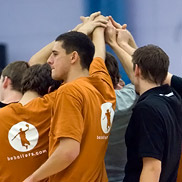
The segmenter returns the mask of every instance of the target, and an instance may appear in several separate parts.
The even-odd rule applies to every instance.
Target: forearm
[[[130,55],[132,56],[134,52],[136,49],[137,48],[134,48],[131,46],[129,44],[120,42],[121,43],[118,43],[120,47]]]
[[[140,177],[140,182],[159,182],[161,170],[161,161],[158,160],[153,158],[149,158],[145,157],[147,158],[143,158],[143,166],[142,171]]]
[[[76,141],[72,139],[66,138],[65,139],[61,139],[60,143],[56,149],[53,153],[43,165],[38,169],[29,177],[23,182],[37,182],[48,177],[57,173],[63,170],[67,167],[76,159],[79,154],[80,148],[80,144]]]
[[[94,30],[92,40],[95,46],[95,52],[94,57],[100,57],[104,60],[105,60],[106,52],[105,44],[104,33],[104,28],[99,27]]]
[[[132,83],[134,83],[134,79],[133,66],[132,59],[131,55],[130,55],[124,50],[115,42],[112,42],[110,45],[113,50],[119,59],[125,71]]]
[[[29,62],[29,66],[30,64],[31,66],[35,64],[42,64],[46,63],[50,55],[51,55],[53,46],[55,41],[54,41],[50,43],[44,47],[30,58]]]
[[[160,172],[155,170],[156,169],[150,169],[152,170],[144,171],[142,169],[142,172],[140,178],[140,182],[159,182],[160,174]]]

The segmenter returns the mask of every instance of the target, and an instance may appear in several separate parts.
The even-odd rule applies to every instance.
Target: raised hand
[[[106,43],[110,45],[111,46],[113,44],[117,43],[116,40],[117,35],[117,31],[115,27],[113,25],[111,21],[109,19],[109,21],[105,30],[105,39]]]
[[[100,14],[100,12],[94,12],[96,13],[92,13],[89,17],[85,17],[81,16],[80,19],[83,21],[82,26],[79,27],[77,31],[84,33],[87,35],[90,35],[96,27],[101,27],[106,28],[108,21],[108,17],[105,17]]]
[[[126,29],[127,28],[127,24],[120,25],[120,24],[115,21],[112,17],[113,16],[109,16],[109,19],[114,27],[117,29]]]

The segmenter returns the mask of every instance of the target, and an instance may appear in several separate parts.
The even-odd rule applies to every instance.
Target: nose
[[[48,59],[47,62],[49,65],[53,64],[53,58],[52,54],[51,54]]]

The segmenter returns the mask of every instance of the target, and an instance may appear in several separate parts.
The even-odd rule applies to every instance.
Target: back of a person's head
[[[47,64],[40,65],[42,64],[37,64],[32,66],[28,68],[24,74],[21,84],[22,84],[22,93],[24,93],[27,91],[33,91],[37,92],[40,96],[42,96],[48,93],[48,92],[50,88],[52,92],[53,91],[59,87],[61,83],[61,81],[56,81],[51,78],[51,69],[49,65],[49,64],[45,63]]]
[[[81,65],[83,69],[85,69],[83,68],[89,69],[89,67],[93,59],[94,54],[95,50],[95,48],[92,42],[89,37],[82,33],[74,31],[70,31],[72,32],[69,32],[62,34],[57,37],[55,41],[58,41],[62,42],[62,48],[64,48],[66,52],[66,54],[68,54],[74,51],[76,51],[77,52],[79,56],[81,61]]]
[[[167,76],[169,64],[169,58],[167,54],[159,47],[154,45],[149,45],[138,48],[134,53],[133,56],[133,60],[132,60],[135,68],[136,63],[141,70],[141,73],[144,79],[148,80],[150,82],[158,84],[162,84]]]
[[[111,78],[113,85],[114,88],[116,88],[117,84],[118,84],[121,77],[120,73],[119,72],[119,68],[118,63],[116,59],[113,55],[108,52],[106,52],[106,56],[105,61],[106,66]]]
[[[29,64],[27,62],[23,61],[15,61],[9,64],[3,69],[1,74],[3,77],[7,76],[11,81],[12,89],[17,91],[21,92],[21,83],[24,72],[29,68]]]

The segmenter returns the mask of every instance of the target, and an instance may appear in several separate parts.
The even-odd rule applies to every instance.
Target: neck
[[[19,101],[22,97],[22,93],[18,91],[10,90],[11,91],[6,91],[4,97],[1,102],[7,104],[9,104],[15,102],[19,102]]]
[[[152,83],[145,80],[140,80],[140,83],[138,89],[139,95],[141,95],[148,90],[149,90],[156,87],[160,86],[160,84]]]
[[[77,79],[81,77],[88,77],[89,75],[89,71],[87,69],[83,69],[82,68],[78,69],[73,69],[73,71],[70,71],[70,72],[67,77],[64,81],[66,83],[70,82]]]
[[[32,100],[38,97],[40,97],[40,96],[37,92],[33,91],[27,91],[27,93],[26,91],[19,102],[20,103],[23,105],[25,105],[31,101]]]

